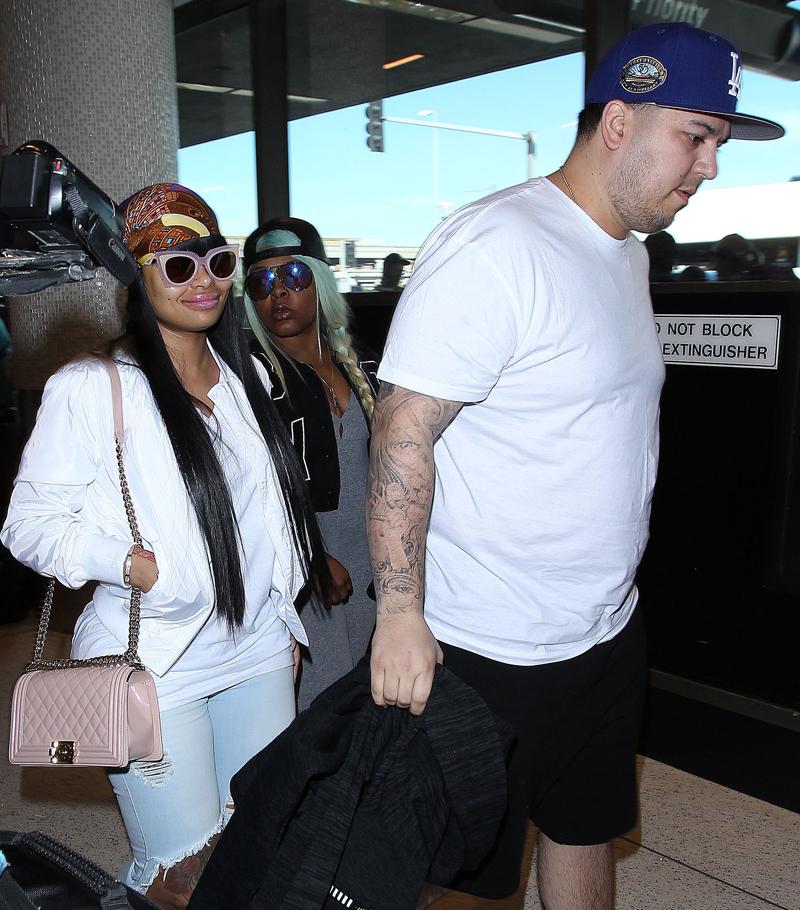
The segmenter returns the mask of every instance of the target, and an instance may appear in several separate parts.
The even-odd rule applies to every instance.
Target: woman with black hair
[[[127,334],[111,347],[121,378],[125,427],[124,454],[128,484],[145,546],[132,548],[117,476],[110,383],[100,360],[89,355],[63,367],[48,382],[35,428],[22,460],[1,539],[19,560],[73,588],[95,580],[98,588],[76,624],[71,656],[81,658],[121,652],[127,644],[129,587],[142,589],[139,655],[157,680],[165,752],[161,762],[137,762],[109,774],[131,842],[133,858],[120,877],[167,908],[184,908],[213,843],[233,810],[229,790],[231,776],[290,723],[295,713],[293,679],[298,661],[297,642],[307,640],[293,603],[305,585],[330,583],[319,532],[297,459],[269,396],[267,372],[250,356],[230,294],[239,252],[222,238],[214,214],[201,198],[180,185],[160,184],[143,189],[124,203],[124,241],[142,268],[129,300]]]

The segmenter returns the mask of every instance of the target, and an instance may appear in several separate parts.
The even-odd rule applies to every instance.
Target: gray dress
[[[338,507],[335,511],[318,512],[317,517],[327,552],[337,559],[349,572],[353,586],[353,593],[346,602],[326,609],[314,598],[302,609],[301,618],[309,638],[309,653],[304,653],[298,698],[299,710],[305,709],[318,694],[352,669],[365,653],[374,627],[376,604],[366,593],[372,581],[366,533],[365,507],[368,461],[368,427],[356,394],[353,390],[342,418],[331,414],[337,442],[340,472],[340,491]]]

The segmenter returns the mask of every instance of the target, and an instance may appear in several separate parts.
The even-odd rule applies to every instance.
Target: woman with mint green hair
[[[377,386],[377,357],[356,343],[350,333],[350,309],[338,289],[319,234],[311,224],[298,218],[279,218],[268,221],[247,238],[244,249],[246,312],[258,345],[254,352],[263,359],[273,384],[271,393],[300,459],[323,536],[332,583],[305,607],[301,617],[309,639],[299,683],[298,704],[302,711],[316,695],[351,669],[366,652],[375,622],[375,606],[365,525],[369,430]]]

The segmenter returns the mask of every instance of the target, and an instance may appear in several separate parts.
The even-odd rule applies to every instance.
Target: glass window
[[[231,12],[224,12],[224,3],[210,15],[209,4],[187,3],[178,6],[175,15],[180,148],[178,155],[179,181],[201,194],[217,213],[222,232],[232,241],[244,238],[257,224],[257,199],[255,179],[255,147],[253,130],[249,14],[246,6]]]
[[[548,4],[563,13],[555,21],[503,12],[501,4],[481,3],[484,15],[470,15],[437,5],[391,0],[314,0],[289,6],[290,182],[292,214],[315,223],[323,236],[342,291],[402,287],[419,246],[436,223],[458,207],[502,187],[554,169],[562,162],[574,140],[576,116],[582,105],[583,74],[582,29],[575,20],[581,11],[565,4]],[[373,144],[382,145],[382,152],[368,149],[368,107],[382,102],[373,121]],[[529,154],[528,133],[534,133],[533,156]]]

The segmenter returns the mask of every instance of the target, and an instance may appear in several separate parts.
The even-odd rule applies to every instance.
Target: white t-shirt
[[[459,210],[427,239],[395,314],[379,372],[380,379],[427,395],[466,403],[434,447],[436,482],[427,546],[425,616],[436,638],[502,662],[527,666],[570,658],[615,635],[626,623],[637,601],[634,575],[647,540],[651,497],[657,469],[659,399],[664,372],[648,290],[646,249],[632,235],[619,241],[606,233],[548,180],[539,179],[502,191]]]

